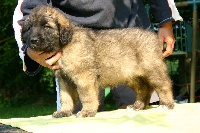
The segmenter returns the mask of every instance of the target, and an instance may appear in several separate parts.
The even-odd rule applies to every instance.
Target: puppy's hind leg
[[[156,92],[157,92],[160,99],[160,105],[164,105],[169,109],[173,109],[174,107],[174,102],[172,89],[171,80],[166,77],[163,81],[161,85],[160,83],[157,87],[155,87]]]
[[[78,94],[76,90],[76,86],[66,77],[64,77],[60,75],[57,72],[56,77],[58,78],[60,94],[61,108],[61,109],[55,112],[54,112],[52,116],[55,118],[58,118],[67,117],[71,116],[76,104],[78,100]]]
[[[133,105],[129,105],[127,108],[133,109],[139,111],[137,110],[142,110],[146,108],[147,105],[149,105],[151,95],[153,91],[150,87],[149,85],[143,77],[139,77],[135,79],[132,85],[130,85],[136,93],[137,94],[136,96],[136,100],[134,104]]]
[[[169,77],[167,72],[162,70],[165,70],[163,69],[157,69],[156,71],[156,68],[153,74],[152,72],[152,75],[148,78],[150,79],[150,83],[154,88],[154,89],[157,93],[160,99],[160,105],[164,105],[169,109],[173,109],[174,107],[174,102],[172,88],[172,83]]]

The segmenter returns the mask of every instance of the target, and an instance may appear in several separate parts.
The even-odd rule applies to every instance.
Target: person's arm
[[[149,4],[151,11],[151,12],[155,18],[156,22],[158,22],[160,26],[168,22],[182,21],[183,20],[178,11],[175,5],[174,0],[147,0],[148,5]]]
[[[15,34],[15,39],[17,42],[19,50],[19,55],[22,60],[24,60],[24,54],[22,50],[21,49],[23,45],[21,39],[21,25],[19,25],[18,21],[23,18],[23,15],[20,8],[23,1],[24,0],[18,0],[18,4],[15,9],[14,11],[13,18],[13,27]],[[24,69],[25,71],[25,68]]]
[[[174,46],[175,42],[175,37],[174,39],[173,31],[172,22],[168,22],[164,24],[159,27],[158,32],[158,37],[161,42],[166,43],[166,48],[163,49],[163,56],[164,58],[167,57],[173,53]]]
[[[164,49],[163,56],[164,57],[166,57],[172,54],[175,42],[174,36],[173,34],[173,30],[172,23],[176,21],[181,21],[183,20],[181,16],[180,16],[178,11],[175,5],[174,0],[148,0],[148,4],[150,5],[152,13],[154,16],[156,20],[159,24],[159,28],[158,33],[159,40],[166,43],[166,49]]]

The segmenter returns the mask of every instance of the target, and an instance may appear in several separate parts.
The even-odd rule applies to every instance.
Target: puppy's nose
[[[30,39],[31,43],[32,44],[36,44],[38,42],[38,38],[34,37],[33,37]]]

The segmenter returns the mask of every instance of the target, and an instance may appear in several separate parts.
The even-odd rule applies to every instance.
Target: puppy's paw
[[[171,103],[167,105],[168,109],[174,109],[175,104],[173,103]]]
[[[72,115],[72,111],[58,111],[54,112],[52,116],[53,118],[57,118],[68,117]]]
[[[88,117],[94,117],[95,116],[97,111],[92,111],[94,110],[90,111],[92,110],[81,110],[83,111],[79,111],[76,115],[77,118]]]
[[[128,104],[127,109],[132,109],[137,111],[145,109],[145,107],[146,107],[144,103],[140,101],[136,101],[133,105],[129,105]]]
[[[160,105],[165,106],[169,109],[173,109],[175,105],[174,102],[168,102],[170,101],[166,102],[160,101]]]

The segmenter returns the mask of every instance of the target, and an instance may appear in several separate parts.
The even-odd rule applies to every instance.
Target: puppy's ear
[[[26,43],[25,42],[27,36],[30,32],[31,26],[32,28],[32,24],[31,20],[30,15],[26,17],[24,23],[23,21],[22,30],[22,34],[21,32],[22,36],[21,34],[22,38],[22,42]]]
[[[60,36],[59,34],[60,38],[60,42],[62,46],[60,47],[64,46],[70,42],[72,38],[73,33],[72,26],[71,22],[70,21],[67,17],[62,14],[63,15],[59,15],[57,16],[58,18],[59,32]]]

